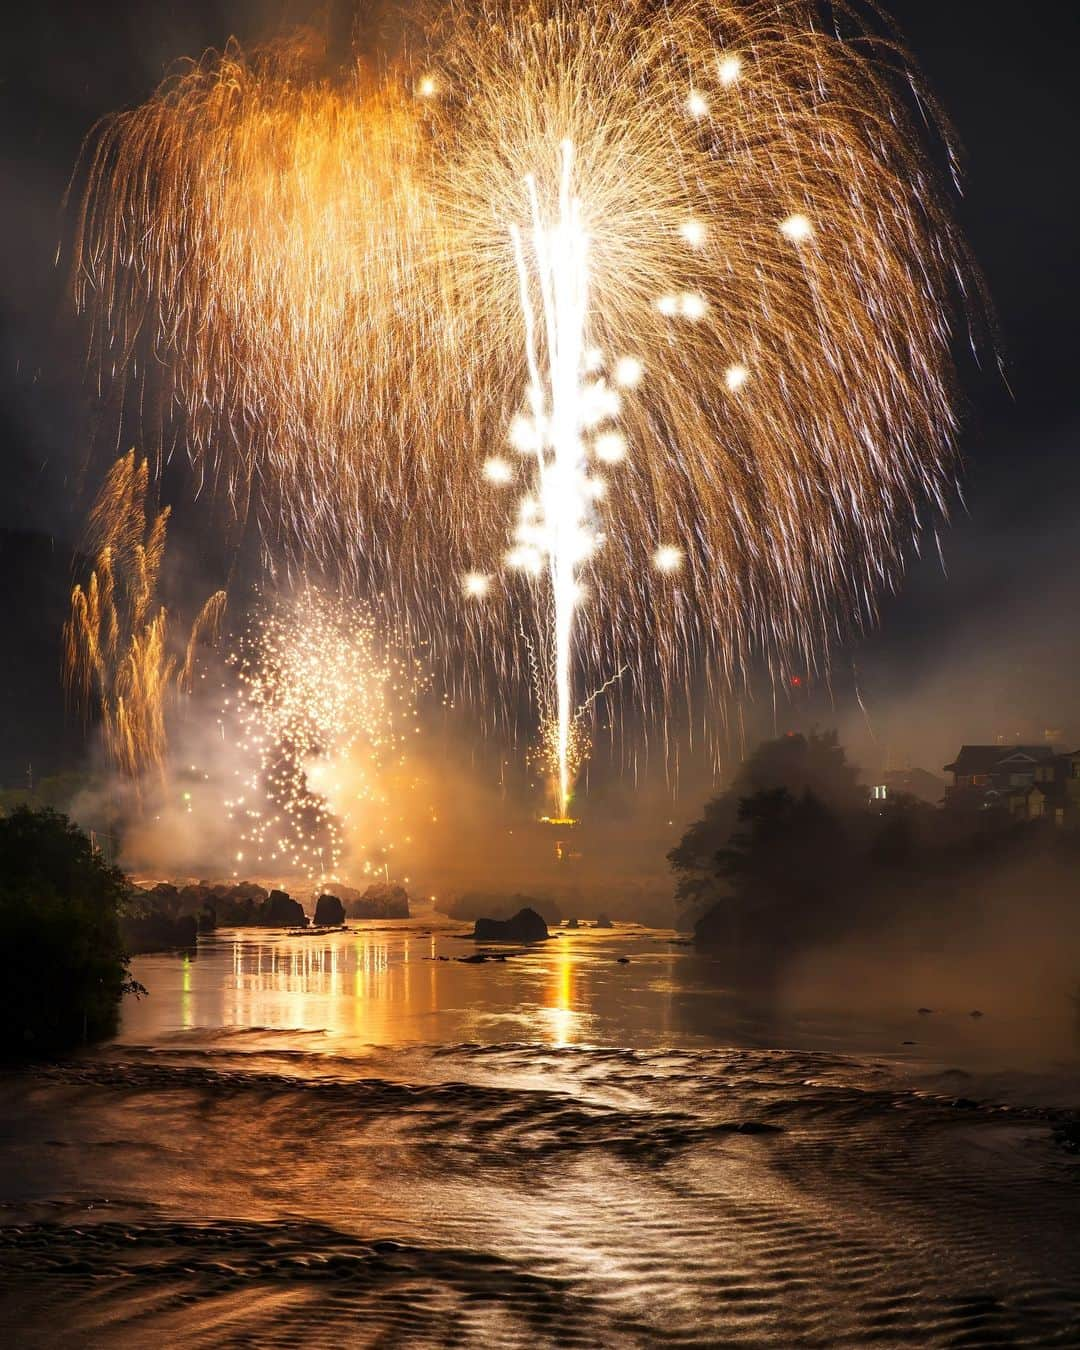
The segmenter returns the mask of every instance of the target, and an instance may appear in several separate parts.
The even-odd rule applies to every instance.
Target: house
[[[1054,758],[1053,748],[1046,745],[1029,746],[963,745],[955,761],[944,766],[946,772],[952,773],[954,782],[945,789],[947,797],[963,789],[975,788],[1000,790],[1031,785],[1035,780],[1036,766]]]
[[[955,761],[944,768],[954,776],[946,791],[946,805],[960,809],[1002,810],[1017,819],[1048,819],[1059,825],[1080,823],[1080,751],[1058,755],[1049,745],[963,745]]]
[[[1041,814],[1058,825],[1076,827],[1080,822],[1080,750],[1053,755],[1050,760],[1040,763],[1036,769],[1033,791],[1039,791],[1043,798],[1043,809]]]

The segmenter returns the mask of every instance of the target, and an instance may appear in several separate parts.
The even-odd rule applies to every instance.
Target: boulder
[[[524,908],[531,908],[540,915],[550,927],[561,923],[562,914],[557,903],[553,899],[520,893],[507,893],[476,891],[467,891],[439,904],[439,910],[450,918],[473,922],[482,917],[507,919]]]
[[[410,917],[408,893],[402,886],[395,883],[377,882],[369,886],[359,898],[350,902],[346,911],[349,918],[366,919],[406,919]]]
[[[579,921],[575,918],[571,918],[566,921],[566,927],[569,929],[577,929],[579,926]]]
[[[334,927],[343,925],[345,920],[345,910],[341,900],[336,895],[322,894],[317,897],[314,919],[315,926],[324,927]]]
[[[485,918],[477,918],[472,936],[476,941],[528,943],[546,940],[549,936],[547,926],[542,917],[532,908],[523,908],[510,919],[504,920]]]
[[[295,927],[306,926],[306,916],[301,904],[284,892],[276,889],[270,892],[267,898],[258,911],[255,921],[259,926],[276,927]]]
[[[250,899],[260,903],[267,898],[268,894],[267,890],[256,882],[244,881],[223,888],[234,899]]]
[[[126,918],[129,922],[127,931],[128,951],[134,953],[194,945],[196,931],[213,931],[215,919],[201,888],[185,887],[181,889],[168,883],[159,883],[148,889],[136,887],[130,893]]]
[[[260,924],[259,912],[269,895],[266,889],[253,882],[238,882],[233,884],[221,883],[211,886],[204,882],[184,889],[181,895],[191,892],[193,898],[202,893],[204,909],[213,917],[214,924],[224,926],[246,926]]]
[[[605,914],[600,914],[596,921],[595,927],[601,929],[612,929],[614,926],[612,920]]]

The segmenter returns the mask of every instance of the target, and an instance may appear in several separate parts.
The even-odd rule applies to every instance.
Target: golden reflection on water
[[[505,949],[504,959],[475,964],[465,959],[477,950],[464,927],[415,921],[390,929],[352,926],[345,931],[307,936],[252,930],[226,930],[200,939],[196,952],[151,954],[134,958],[131,971],[151,996],[123,1001],[120,1041],[142,1046],[179,1033],[257,1031],[302,1037],[298,1045],[339,1053],[374,1046],[540,1041],[559,1047],[615,1043],[622,1045],[779,1044],[815,1047],[835,1043],[891,1053],[915,1034],[913,1009],[860,1011],[826,1006],[792,1010],[778,1002],[735,998],[710,960],[671,944],[669,933],[627,929],[573,931],[526,949]],[[1071,1017],[974,1021],[962,1011],[918,1026],[919,1044],[960,1064],[984,1054],[995,1063],[1006,1050],[1021,1064],[1043,1064],[1046,1054],[1076,1056],[1076,1031]]]
[[[410,930],[404,926],[396,931],[355,927],[334,934],[305,936],[254,930],[226,930],[201,942],[195,954],[139,958],[152,999],[131,1002],[124,1019],[126,1036],[148,1035],[157,1030],[191,1031],[203,1027],[245,1028],[327,1035],[357,1044],[429,1043],[448,1037],[453,1040],[530,1039],[563,1046],[590,1041],[599,1012],[612,995],[624,1007],[621,975],[614,983],[612,938],[577,932],[525,949],[506,949],[504,959],[475,964],[463,959],[477,950],[460,929]]]
[[[231,944],[233,1000],[226,1019],[236,1025],[323,1030],[376,1043],[394,1039],[403,1022],[430,1023],[440,1008],[439,982],[448,982],[452,995],[462,981],[481,980],[480,987],[469,991],[469,1002],[483,1014],[497,985],[513,971],[535,985],[538,999],[523,998],[519,1012],[532,1007],[533,1034],[560,1047],[580,1041],[584,1019],[576,967],[580,955],[570,940],[559,940],[513,960],[514,965],[462,969],[454,960],[440,965],[436,935],[398,936],[392,945],[382,934],[353,930],[347,940],[283,939],[236,940]],[[416,962],[423,958],[428,966],[428,979],[414,979]]]
[[[396,1040],[404,1024],[431,1025],[440,1008],[440,983],[449,991],[452,1007],[463,1002],[481,1017],[492,1011],[490,1003],[506,1001],[496,990],[509,978],[520,984],[521,999],[516,1014],[534,1022],[530,1034],[560,1047],[579,1042],[587,1016],[581,1005],[583,991],[575,969],[582,955],[570,939],[554,941],[504,965],[466,968],[440,954],[436,934],[394,935],[393,943],[380,933],[352,930],[345,940],[245,938],[231,942],[231,987],[226,993],[225,1020],[235,1025],[321,1030],[374,1043]],[[427,963],[427,979],[415,979],[417,960]],[[527,996],[529,984],[536,990],[532,999]],[[189,1008],[185,1007],[185,1027],[189,1026]]]
[[[384,1030],[382,1012],[387,1001],[408,1000],[408,986],[391,989],[389,945],[384,941],[373,940],[359,933],[346,944],[305,939],[232,942],[231,1022],[242,1025],[320,1030],[342,1035],[359,1033],[376,1040]],[[406,962],[396,968],[399,975],[407,969]]]
[[[190,1030],[194,1026],[193,1013],[192,982],[192,956],[186,952],[182,955],[181,1000],[181,1024],[185,1030]]]
[[[555,1045],[562,1046],[574,1043],[579,1017],[573,1006],[574,984],[574,961],[573,950],[569,942],[560,940],[555,943],[555,956],[549,1006],[544,1010],[547,1016],[550,1038]]]

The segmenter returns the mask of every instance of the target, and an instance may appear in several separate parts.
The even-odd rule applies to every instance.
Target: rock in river
[[[255,922],[258,926],[275,927],[291,927],[306,926],[306,916],[300,903],[284,892],[274,889],[269,895],[259,910]]]
[[[543,941],[549,937],[547,926],[542,917],[532,908],[523,908],[510,919],[504,920],[477,918],[472,936],[476,941],[502,941],[524,943]]]
[[[410,917],[408,892],[400,884],[383,882],[371,883],[360,897],[350,901],[348,907],[348,917],[359,919],[406,919]]]
[[[336,896],[328,894],[322,894],[317,897],[314,919],[315,926],[327,927],[343,926],[345,919],[345,910],[341,900]]]

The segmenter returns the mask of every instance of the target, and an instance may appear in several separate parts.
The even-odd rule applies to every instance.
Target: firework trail
[[[107,756],[117,770],[138,786],[148,773],[164,776],[167,750],[167,710],[170,697],[180,688],[189,688],[199,646],[214,640],[225,607],[225,591],[216,592],[207,602],[189,633],[182,663],[172,651],[167,610],[157,602],[158,579],[164,556],[169,509],[164,508],[151,518],[147,506],[149,471],[147,461],[130,452],[113,465],[91,511],[87,538],[95,562],[88,584],[73,587],[70,618],[65,626],[65,678],[70,697],[85,710],[95,704],[100,713]]]
[[[972,275],[934,160],[952,160],[916,71],[888,31],[869,30],[852,8],[800,0],[627,0],[620,4],[459,0],[414,21],[401,59],[376,76],[361,62],[343,79],[328,79],[319,42],[308,34],[248,56],[234,46],[183,71],[144,106],[109,118],[87,142],[72,277],[103,380],[117,372],[169,418],[154,430],[164,448],[182,436],[198,474],[259,520],[269,561],[316,565],[431,635],[464,694],[491,708],[513,709],[534,651],[554,720],[561,802],[571,791],[573,707],[625,666],[625,688],[657,716],[702,676],[720,692],[763,655],[777,681],[826,659],[830,643],[873,618],[877,595],[898,582],[905,548],[946,511],[955,464],[951,344]],[[614,397],[620,372],[626,393],[589,427],[583,410],[590,388]],[[525,488],[507,569],[507,482]],[[568,428],[576,416],[590,443],[581,449]],[[557,504],[552,483],[573,487]]]
[[[341,880],[342,861],[351,852],[364,873],[393,849],[390,820],[392,779],[400,777],[406,745],[416,732],[415,696],[423,683],[417,666],[405,659],[388,657],[380,651],[374,621],[369,611],[308,588],[291,597],[262,605],[230,660],[236,675],[236,692],[222,709],[222,734],[233,736],[238,790],[225,804],[230,818],[237,822],[241,846],[235,861],[264,874],[283,870],[305,875],[318,886]]]

